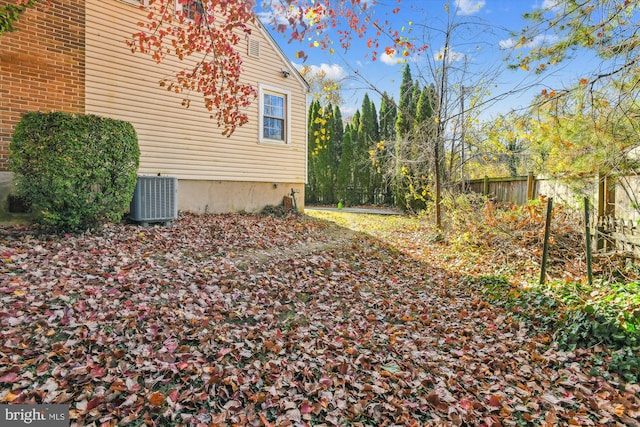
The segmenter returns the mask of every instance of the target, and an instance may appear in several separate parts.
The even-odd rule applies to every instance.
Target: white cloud
[[[553,43],[558,40],[558,37],[554,35],[544,35],[540,34],[542,35],[538,35],[531,40],[527,42],[520,47],[531,49],[539,46],[545,43]],[[505,50],[512,49],[516,47],[518,43],[517,40],[511,38],[499,41],[499,47]]]
[[[348,77],[348,73],[341,66],[337,64],[329,64],[323,63],[319,65],[306,65],[295,63],[291,63],[300,71],[305,65],[310,68],[312,74],[317,74],[323,72],[326,78],[335,81],[339,81]]]
[[[514,39],[510,38],[508,39],[499,41],[498,44],[500,48],[505,50],[512,49],[516,47],[517,43]]]
[[[258,19],[263,23],[267,25],[275,24],[276,25],[280,25],[282,24],[287,25],[288,23],[286,15],[276,13],[273,11],[264,11],[257,14]]]
[[[471,15],[478,12],[485,4],[487,2],[484,0],[456,0],[455,3],[457,14],[466,16],[467,15]]]
[[[343,120],[347,120],[350,121],[350,120],[358,109],[355,105],[346,105],[342,104],[340,107]]]
[[[395,65],[399,63],[399,61],[396,57],[396,55],[389,55],[386,52],[379,56],[379,60],[383,63],[387,65]]]
[[[303,11],[300,7],[294,6],[290,6],[289,8],[281,7],[273,7],[267,10],[257,13],[257,16],[262,23],[269,25],[273,24],[278,25],[290,25],[289,20],[291,17],[295,20],[299,19],[299,17],[303,15]],[[303,19],[308,25],[309,19],[304,15]]]
[[[446,56],[447,63],[451,63],[458,62],[464,60],[465,56],[464,54],[449,49],[445,51],[445,47],[441,47],[433,56],[434,60],[439,61],[443,61]]]

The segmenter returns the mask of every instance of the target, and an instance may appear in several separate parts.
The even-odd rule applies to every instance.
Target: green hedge
[[[81,231],[111,221],[119,221],[128,209],[136,183],[140,152],[135,131],[131,124],[123,121],[82,114],[29,112],[25,114],[16,127],[10,146],[10,168],[15,175],[17,193],[33,204],[38,223],[63,231]]]

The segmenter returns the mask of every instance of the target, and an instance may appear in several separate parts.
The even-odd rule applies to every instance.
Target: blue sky
[[[521,16],[539,7],[552,8],[554,0],[450,0],[450,12],[448,16],[444,6],[445,0],[380,0],[374,5],[376,16],[389,20],[396,29],[406,28],[404,33],[420,44],[427,44],[429,49],[408,59],[414,79],[419,79],[426,85],[433,74],[429,72],[430,67],[436,67],[442,63],[442,48],[444,40],[440,31],[447,27],[447,20],[456,23],[458,29],[453,32],[449,60],[458,68],[464,67],[466,71],[456,76],[461,86],[487,85],[490,90],[480,118],[489,118],[498,113],[505,113],[514,108],[525,107],[535,94],[539,94],[545,88],[558,88],[570,85],[584,70],[588,58],[580,57],[564,62],[550,73],[542,76],[520,70],[507,70],[507,64],[504,60],[514,43],[510,32],[517,32],[528,24]],[[308,56],[305,65],[324,70],[328,75],[342,82],[344,103],[341,107],[344,116],[348,116],[360,107],[365,93],[379,106],[379,99],[374,88],[388,92],[397,100],[404,63],[382,54],[377,61],[372,61],[364,39],[355,40],[348,51],[341,50],[336,41],[333,55],[329,51],[309,47],[309,41],[288,43],[287,38],[272,31],[273,36],[294,64],[300,66],[303,62],[295,58],[295,53],[302,49]],[[401,8],[399,14],[392,14],[391,10],[397,7]],[[540,37],[535,43],[544,41]]]

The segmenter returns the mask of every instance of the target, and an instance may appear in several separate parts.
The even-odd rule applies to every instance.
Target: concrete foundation
[[[271,183],[223,181],[212,181],[178,180],[178,210],[183,211],[188,211],[196,213],[221,213],[242,211],[247,212],[258,212],[268,205],[276,206],[283,204],[283,197],[292,195],[290,190],[294,189],[297,208],[301,213],[304,209],[304,184],[275,182]]]
[[[304,208],[304,184],[276,182],[270,183],[248,182],[214,181],[178,180],[178,210],[196,213],[219,213],[238,212],[242,211],[251,213],[260,212],[266,205],[277,206],[283,204],[284,196],[291,196],[292,188],[295,192],[295,200],[298,211],[302,212]],[[9,195],[13,193],[13,174],[9,172],[0,172],[0,222],[11,222],[29,219],[32,215],[18,214],[9,212]]]

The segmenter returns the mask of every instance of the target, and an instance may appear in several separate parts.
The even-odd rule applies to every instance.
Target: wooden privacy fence
[[[636,258],[640,259],[640,228],[636,221],[620,219],[608,216],[590,218],[590,227],[591,233],[596,240],[596,250],[623,252]]]
[[[525,205],[527,201],[538,197],[538,181],[532,173],[527,176],[499,178],[491,178],[485,177],[484,179],[468,181],[466,187],[468,191],[483,194],[490,197],[500,202],[510,202],[519,205]]]
[[[625,187],[616,184],[616,179],[606,176],[586,177],[580,186],[594,208],[588,223],[594,242],[594,250],[605,251],[623,251],[640,259],[640,214],[636,208],[635,194],[640,192],[640,177],[624,177]],[[553,197],[576,207],[582,200],[569,186],[557,180],[536,177],[531,173],[527,176],[500,178],[488,178],[471,180],[466,183],[467,191],[483,194],[499,202],[508,202],[523,206],[530,200],[538,199],[542,195]]]

